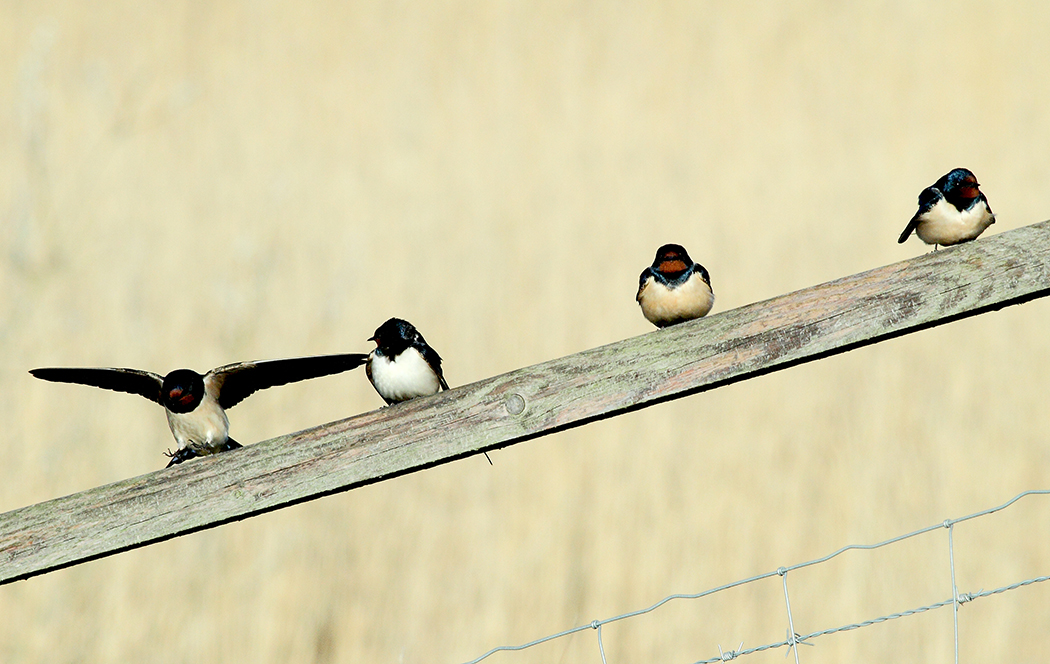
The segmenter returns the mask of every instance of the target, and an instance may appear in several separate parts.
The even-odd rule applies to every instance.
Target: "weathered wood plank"
[[[0,515],[0,583],[7,583],[363,485],[748,378],[908,333],[1050,294],[1050,222],[1044,222],[841,279],[687,323],[504,374],[443,393],[264,442]]]

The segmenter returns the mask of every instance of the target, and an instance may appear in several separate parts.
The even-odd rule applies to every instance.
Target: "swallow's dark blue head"
[[[426,343],[422,336],[412,324],[405,320],[397,318],[390,318],[377,329],[369,341],[374,341],[382,354],[393,357],[398,355],[405,349],[414,344],[422,345]]]
[[[978,199],[981,195],[978,181],[972,172],[964,168],[956,168],[938,180],[934,187],[941,191],[946,200],[959,210],[964,210],[970,207],[974,200]]]
[[[660,247],[657,252],[656,257],[651,267],[655,271],[660,273],[668,278],[673,279],[687,271],[694,263],[683,246],[675,244],[667,244]]]
[[[181,369],[170,372],[164,379],[161,390],[161,402],[170,411],[176,413],[187,413],[193,411],[203,400],[205,392],[203,377],[194,371],[187,369]]]

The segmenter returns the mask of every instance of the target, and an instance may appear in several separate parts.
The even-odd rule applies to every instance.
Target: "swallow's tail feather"
[[[917,213],[909,222],[905,229],[901,234],[898,239],[898,243],[904,243],[912,233],[915,229],[917,225],[919,216]]]

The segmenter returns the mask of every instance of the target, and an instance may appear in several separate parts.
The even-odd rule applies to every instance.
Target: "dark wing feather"
[[[987,199],[983,192],[979,192],[978,197],[971,203],[971,207],[981,201],[983,201],[987,207],[988,213],[994,217],[994,212],[992,211]]]
[[[140,395],[161,405],[161,388],[163,384],[163,378],[155,373],[127,368],[41,368],[29,371],[34,377],[49,381],[82,384],[117,391]]]
[[[443,376],[443,371],[441,367],[442,360],[438,353],[428,344],[424,342],[420,344],[413,344],[427,363],[435,372],[439,379],[439,383],[442,389],[446,390],[450,389]]]
[[[713,294],[713,286],[712,288],[709,272],[702,265],[698,263],[694,263],[694,269],[699,272],[702,278],[711,289]]]
[[[921,216],[928,212],[943,196],[940,190],[934,187],[928,187],[921,192],[918,199],[919,209],[911,219],[899,238],[897,243],[904,243],[917,226]]]
[[[233,364],[220,367],[209,372],[206,378],[216,388],[218,404],[224,408],[230,408],[258,390],[347,371],[364,364],[368,356],[364,354],[354,353]]]
[[[640,301],[641,293],[644,287],[646,282],[649,277],[653,277],[655,280],[655,271],[651,267],[647,267],[641,272],[639,280],[639,286],[638,291],[636,295],[636,300]]]

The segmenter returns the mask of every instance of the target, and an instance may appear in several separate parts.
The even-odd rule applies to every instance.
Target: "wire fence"
[[[845,546],[826,556],[772,571],[693,594],[673,594],[662,599],[651,606],[572,628],[519,645],[496,647],[466,664],[476,664],[500,651],[520,651],[587,630],[596,630],[598,648],[603,664],[607,664],[602,635],[602,626],[651,613],[673,600],[696,600],[727,590],[777,576],[781,576],[787,617],[787,632],[784,640],[744,649],[742,643],[736,650],[724,651],[718,646],[719,656],[698,660],[693,664],[711,664],[731,661],[741,657],[773,649],[788,648],[788,654],[793,654],[795,663],[799,664],[798,645],[812,645],[812,641],[820,637],[867,627],[949,606],[953,606],[954,620],[954,641],[955,663],[959,663],[959,635],[958,612],[961,605],[974,600],[1003,593],[1050,580],[1050,575],[1031,578],[991,590],[960,594],[957,587],[954,553],[954,525],[1004,510],[1026,496],[1037,495],[1050,495],[1050,490],[1030,490],[1019,494],[1003,504],[958,518],[952,519],[873,544],[855,544]],[[834,627],[806,634],[799,634],[795,631],[787,582],[788,574],[793,571],[822,564],[850,550],[875,550],[940,529],[948,530],[948,564],[951,574],[952,597],[940,602],[866,620],[861,622]]]

